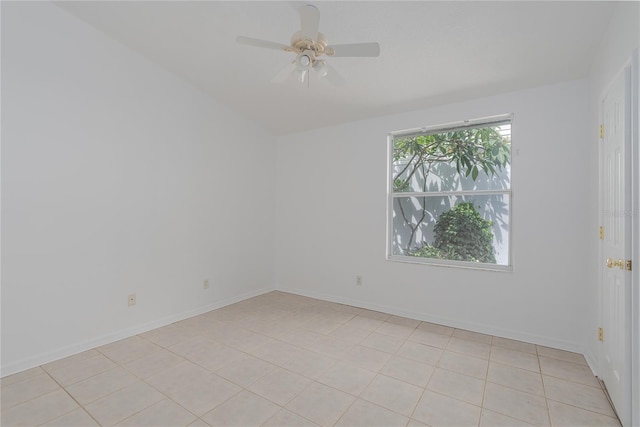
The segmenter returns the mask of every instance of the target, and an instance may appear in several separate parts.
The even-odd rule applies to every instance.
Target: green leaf
[[[476,180],[478,176],[478,171],[479,173],[477,166],[474,166],[472,170],[472,178],[474,181]]]

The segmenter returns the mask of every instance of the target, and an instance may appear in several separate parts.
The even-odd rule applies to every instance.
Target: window
[[[473,120],[447,125],[390,133],[389,138],[389,164],[388,237],[387,258],[393,260],[464,267],[511,270],[510,241],[511,193],[511,114],[484,119]]]

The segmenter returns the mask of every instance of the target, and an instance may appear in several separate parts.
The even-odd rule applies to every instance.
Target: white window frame
[[[509,121],[511,125],[511,135],[513,135],[514,114],[510,113],[482,118],[390,132],[387,139],[387,222],[386,245],[386,259],[390,261],[460,268],[495,271],[513,272],[513,171],[512,167],[513,153],[513,145],[511,149],[510,170],[510,184],[508,189],[504,190],[453,191],[431,192],[403,192],[393,193],[393,147],[395,138],[426,134],[432,134],[469,128],[486,127]],[[438,196],[487,195],[504,194],[508,196],[508,204],[509,212],[507,229],[508,233],[508,261],[507,265],[484,263],[477,263],[466,261],[449,260],[393,254],[393,204],[395,198],[404,197],[423,197],[426,193],[429,197]]]

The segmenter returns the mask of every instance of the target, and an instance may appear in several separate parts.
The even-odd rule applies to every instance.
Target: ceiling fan
[[[319,11],[314,5],[305,5],[300,12],[300,30],[293,34],[290,45],[286,45],[270,41],[242,36],[238,36],[236,41],[241,44],[296,53],[295,60],[273,79],[277,82],[285,80],[290,74],[294,73],[302,84],[307,80],[312,69],[319,77],[323,77],[337,86],[346,82],[337,72],[322,56],[331,57],[377,57],[380,53],[379,43],[364,43],[329,45],[325,36],[319,32]]]

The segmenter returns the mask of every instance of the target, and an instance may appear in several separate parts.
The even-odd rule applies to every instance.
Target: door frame
[[[602,102],[616,78],[629,71],[629,85],[624,88],[631,97],[629,104],[630,130],[630,163],[630,188],[631,202],[631,230],[629,234],[631,239],[631,251],[629,255],[632,262],[630,302],[630,336],[629,349],[631,381],[630,387],[625,391],[625,399],[629,406],[627,414],[631,426],[640,425],[640,391],[640,199],[640,106],[639,102],[640,86],[640,49],[636,49],[619,73],[612,79],[606,90],[599,99],[598,116],[601,124],[603,119]],[[598,304],[599,322],[602,326],[604,304],[603,298],[604,288],[604,266],[603,241],[599,243],[598,258]],[[603,195],[602,181],[603,177],[602,161],[603,155],[603,146],[599,143],[599,190],[598,215],[600,224],[603,223],[602,211]],[[598,371],[601,376],[604,359],[602,346],[599,346],[598,359]]]
[[[632,268],[631,281],[631,372],[632,376],[631,383],[631,425],[640,425],[640,386],[640,99],[640,48],[634,50],[630,61],[631,119],[631,186],[632,204],[631,235],[632,240],[631,249]]]

